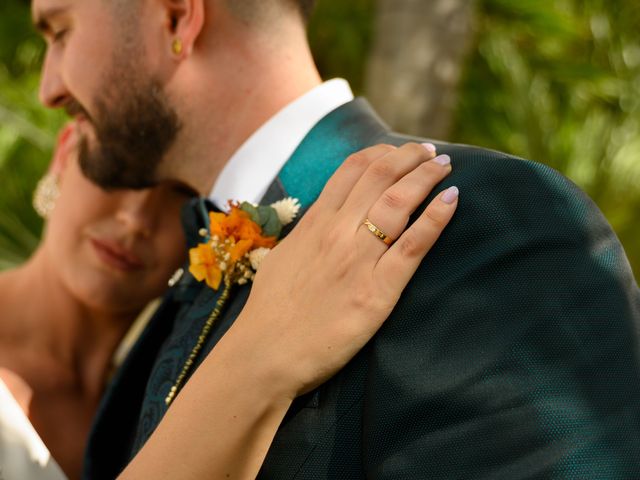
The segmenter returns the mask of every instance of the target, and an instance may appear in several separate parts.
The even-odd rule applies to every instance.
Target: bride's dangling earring
[[[34,192],[32,204],[38,215],[44,219],[48,219],[55,206],[57,200],[60,194],[59,183],[59,176],[52,173],[47,173],[38,183]]]

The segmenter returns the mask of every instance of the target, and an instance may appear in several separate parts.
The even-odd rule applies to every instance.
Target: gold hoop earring
[[[34,192],[33,199],[33,206],[38,215],[44,219],[48,218],[53,210],[60,194],[59,185],[59,176],[52,173],[47,173],[38,183]]]
[[[177,39],[174,39],[171,45],[171,49],[173,54],[176,55],[180,55],[183,51],[183,44],[181,39],[179,38],[175,38]]]

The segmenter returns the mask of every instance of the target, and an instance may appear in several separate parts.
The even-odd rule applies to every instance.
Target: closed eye
[[[56,42],[63,40],[68,32],[68,28],[56,29],[56,24],[59,28],[61,22],[66,18],[67,11],[67,7],[56,7],[43,10],[34,10],[34,25],[36,29],[47,41]]]
[[[51,38],[52,38],[52,42],[55,43],[61,42],[65,39],[67,34],[69,30],[68,29],[64,29],[56,32],[53,32]]]

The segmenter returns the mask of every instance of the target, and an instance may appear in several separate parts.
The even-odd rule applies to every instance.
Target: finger
[[[349,156],[331,177],[325,186],[316,202],[317,205],[336,210],[341,207],[356,183],[371,164],[378,159],[397,149],[398,148],[390,145],[381,144],[364,149]]]
[[[345,214],[349,215],[356,226],[362,221],[372,206],[385,190],[421,164],[435,157],[435,147],[431,144],[423,144],[409,143],[388,154],[379,158],[370,165],[357,182],[344,204]]]
[[[450,157],[446,155],[440,155],[433,160],[423,163],[387,189],[371,208],[367,216],[370,222],[392,239],[398,238],[407,226],[410,217],[439,182],[443,180],[451,171]],[[381,254],[387,250],[388,245],[371,235],[371,231],[364,224],[358,234],[361,238],[368,235],[369,239],[362,238],[360,242],[372,242],[377,239],[379,246],[375,247]]]
[[[425,256],[435,243],[453,216],[458,204],[458,197],[459,193],[457,187],[450,187],[435,198],[420,216],[381,257],[374,269],[374,275],[383,295],[387,295],[390,301],[398,298],[402,291],[413,275]]]

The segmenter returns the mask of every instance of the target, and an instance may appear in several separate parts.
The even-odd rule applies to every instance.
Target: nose
[[[70,97],[59,71],[59,53],[48,50],[43,63],[39,94],[39,98],[42,104],[49,108],[60,108],[67,102]]]
[[[128,191],[122,195],[118,210],[116,216],[117,220],[123,224],[132,234],[147,238],[151,236],[155,225],[156,209],[154,205],[154,197],[149,189],[140,191]]]

